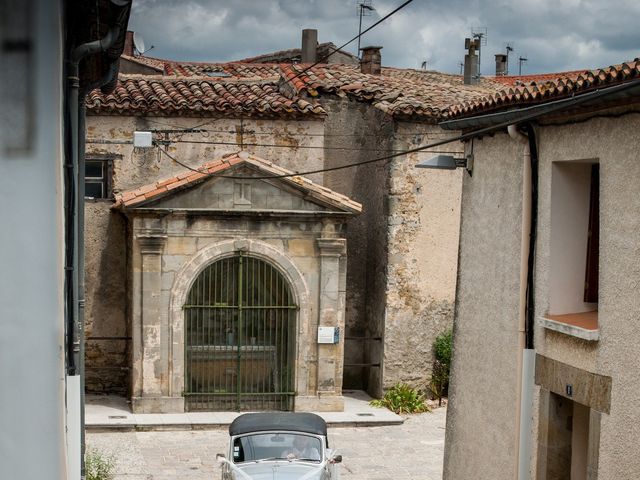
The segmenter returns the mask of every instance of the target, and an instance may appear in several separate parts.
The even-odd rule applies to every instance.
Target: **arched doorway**
[[[184,391],[186,411],[292,410],[295,392],[294,380],[296,321],[297,307],[288,282],[276,268],[264,260],[239,252],[232,256],[220,259],[205,268],[198,276],[191,287],[184,305],[185,376]]]

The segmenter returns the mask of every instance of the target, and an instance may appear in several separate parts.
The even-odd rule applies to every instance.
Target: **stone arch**
[[[310,330],[311,317],[309,291],[307,284],[302,274],[289,257],[273,246],[258,240],[236,240],[223,241],[209,245],[197,252],[181,269],[177,274],[171,290],[169,309],[169,331],[170,335],[169,348],[169,396],[176,397],[181,396],[184,386],[184,313],[182,308],[193,283],[200,274],[207,266],[220,259],[234,255],[237,251],[243,251],[269,263],[279,270],[291,287],[291,291],[299,308],[296,320],[296,367],[305,356],[301,348],[301,335],[307,334]],[[295,377],[295,381],[298,391],[306,391],[305,379],[301,378],[296,368]]]

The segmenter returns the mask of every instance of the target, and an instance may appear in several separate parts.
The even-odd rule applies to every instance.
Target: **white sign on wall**
[[[339,327],[335,327],[319,326],[318,329],[318,338],[317,342],[320,344],[335,344],[339,342]]]

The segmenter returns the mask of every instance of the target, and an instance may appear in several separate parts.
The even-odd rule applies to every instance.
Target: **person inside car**
[[[303,435],[296,435],[294,438],[293,445],[282,452],[281,457],[286,458],[292,457],[298,459],[305,459],[317,461],[321,461],[320,451],[310,443],[310,438]]]

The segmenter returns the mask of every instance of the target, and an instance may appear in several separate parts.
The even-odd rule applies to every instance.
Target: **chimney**
[[[476,53],[480,48],[480,40],[478,39],[471,40],[470,38],[465,38],[465,47],[468,51],[464,59],[464,85],[475,85],[479,83],[479,69],[478,56]]]
[[[126,31],[124,47],[122,54],[125,55],[130,56],[134,56],[134,44],[133,40],[134,32],[130,30]]]
[[[507,58],[508,58],[506,54],[495,54],[495,76],[502,76],[507,75]]]
[[[317,29],[303,29],[302,34],[301,63],[315,63],[317,60]]]
[[[381,55],[380,50],[384,47],[378,46],[369,46],[361,48],[362,52],[362,58],[360,62],[361,70],[362,73],[377,75],[380,75],[381,71]]]

